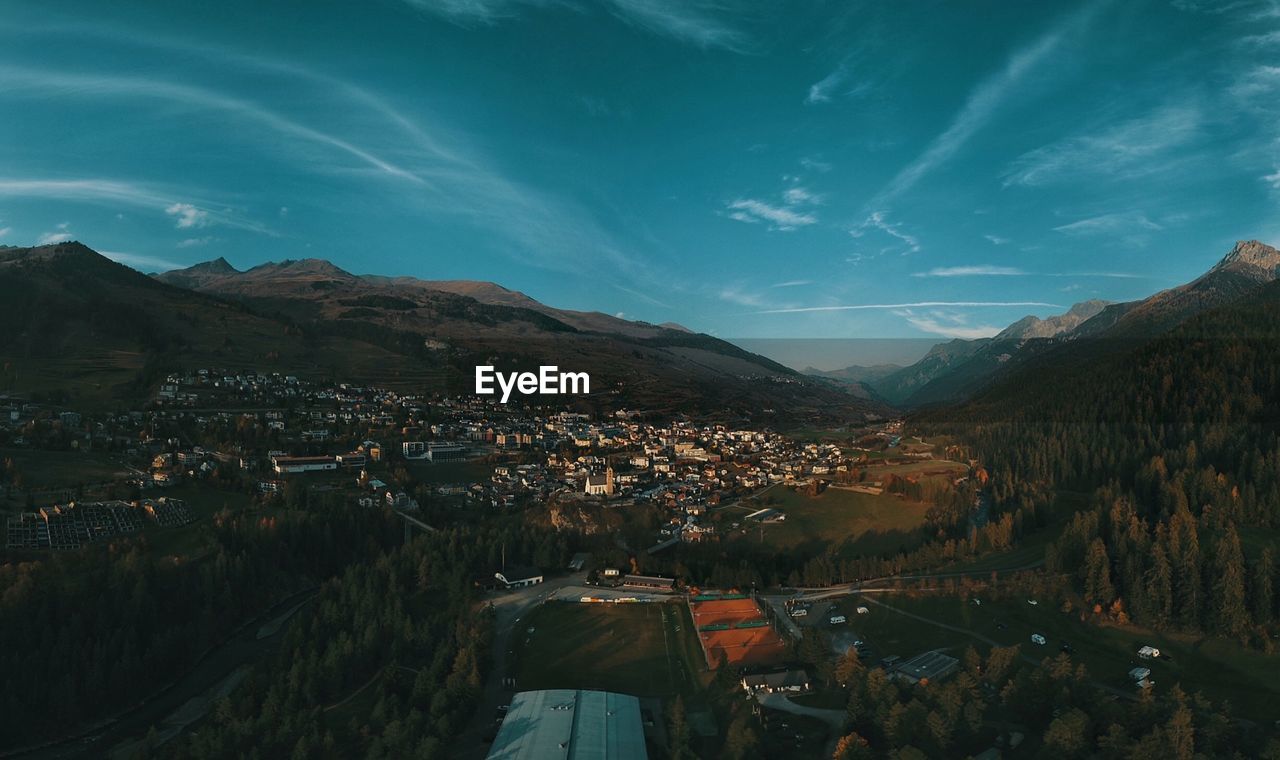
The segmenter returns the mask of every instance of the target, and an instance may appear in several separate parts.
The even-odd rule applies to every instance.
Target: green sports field
[[[928,505],[903,499],[887,494],[873,495],[831,487],[817,497],[811,497],[791,488],[775,487],[760,501],[751,505],[753,509],[768,507],[777,508],[786,514],[785,521],[765,524],[763,530],[764,541],[780,549],[825,546],[841,547],[846,551],[862,554],[877,554],[894,551],[906,544],[914,544],[920,539],[912,532],[923,524]],[[740,537],[758,541],[761,527],[743,522],[742,527],[748,531]]]
[[[561,688],[597,689],[643,696],[669,697],[678,694],[691,695],[700,691],[708,678],[685,605],[672,603],[590,604],[551,601],[529,614],[512,633],[513,667],[519,690]]]

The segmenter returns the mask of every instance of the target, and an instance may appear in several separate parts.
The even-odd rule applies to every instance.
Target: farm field
[[[701,692],[709,678],[686,606],[672,603],[584,604],[573,602],[548,602],[521,620],[522,629],[514,630],[512,648],[517,687],[521,690],[562,688],[597,689],[649,697],[691,696]]]
[[[923,524],[928,505],[903,499],[887,494],[875,495],[834,488],[829,488],[818,497],[810,497],[796,490],[778,487],[770,490],[766,498],[755,502],[752,510],[767,506],[781,510],[787,515],[785,521],[763,525],[764,540],[779,549],[832,546],[849,553],[876,554],[895,551],[902,546],[916,543],[920,539],[912,532]],[[748,529],[745,538],[755,539],[759,534],[760,527],[744,523],[742,527]]]

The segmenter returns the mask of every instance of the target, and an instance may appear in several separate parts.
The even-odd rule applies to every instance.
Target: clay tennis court
[[[724,660],[731,666],[766,664],[781,660],[786,652],[786,645],[772,625],[768,624],[766,615],[752,598],[718,598],[692,597],[688,603],[708,666],[715,669]],[[758,624],[745,627],[740,626],[753,623]]]

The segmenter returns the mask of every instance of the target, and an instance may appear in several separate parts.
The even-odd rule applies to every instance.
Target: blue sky
[[[322,256],[353,272],[492,280],[560,307],[606,311],[653,322],[675,321],[723,337],[863,338],[986,335],[1028,313],[1048,315],[1086,298],[1129,300],[1190,279],[1211,266],[1240,237],[1280,243],[1280,3],[1257,0],[1053,3],[851,2],[739,3],[722,0],[413,0],[175,4],[0,0],[0,244],[76,239],[146,272],[222,257],[243,268],[269,260]]]

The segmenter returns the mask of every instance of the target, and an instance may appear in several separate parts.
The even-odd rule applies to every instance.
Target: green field
[[[1003,645],[1020,645],[1022,653],[1036,658],[1057,656],[1064,640],[1074,648],[1073,659],[1083,663],[1093,680],[1119,688],[1129,688],[1127,672],[1138,664],[1150,668],[1158,691],[1180,684],[1187,693],[1201,691],[1216,701],[1229,700],[1241,717],[1270,720],[1273,705],[1280,696],[1280,660],[1221,639],[1159,634],[1134,626],[1099,626],[1081,620],[1078,612],[1065,613],[1046,599],[1033,606],[1024,598],[996,600],[978,595],[980,606],[953,596],[925,596],[913,598],[900,594],[879,594],[875,598],[904,611],[972,631]],[[970,636],[928,624],[869,603],[870,613],[854,620],[858,634],[871,643],[881,655],[896,654],[907,657],[929,649],[946,648],[955,657],[971,644],[981,652],[988,647]],[[1138,648],[1147,643],[1172,656],[1172,660],[1142,661],[1135,656]],[[1047,645],[1034,645],[1029,638],[1035,632],[1047,638]]]
[[[514,669],[520,690],[560,688],[598,689],[642,696],[669,697],[678,694],[689,696],[702,691],[708,679],[686,606],[668,603],[593,604],[548,601],[526,617],[512,634]]]
[[[414,478],[432,485],[464,485],[476,482],[487,482],[493,473],[494,464],[480,460],[465,460],[434,463],[422,461],[405,462],[406,469]]]
[[[866,472],[869,480],[878,480],[885,475],[890,474],[902,476],[925,472],[944,472],[949,479],[968,473],[969,467],[960,463],[942,459],[930,460],[925,459],[890,465],[879,465],[867,468]]]
[[[11,458],[24,479],[26,489],[63,488],[72,488],[78,485],[110,480],[128,472],[127,468],[111,458],[106,452],[48,451],[19,448],[0,448],[0,462]]]
[[[817,497],[810,497],[797,490],[779,487],[769,490],[765,496],[750,505],[752,510],[767,506],[782,510],[786,515],[785,521],[763,525],[764,540],[779,549],[810,548],[833,545],[851,553],[878,554],[895,551],[904,545],[913,545],[920,540],[912,531],[923,524],[928,505],[910,501],[887,494],[876,495],[856,492],[831,487]],[[742,528],[748,530],[744,537],[754,539],[760,535],[760,527],[743,522]]]

